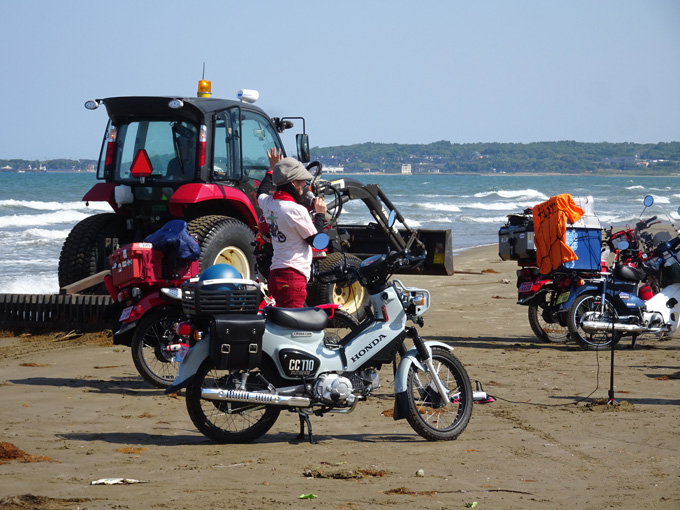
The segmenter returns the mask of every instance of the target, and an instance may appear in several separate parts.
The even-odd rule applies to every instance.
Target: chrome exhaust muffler
[[[228,390],[201,388],[201,398],[206,400],[223,401],[241,402],[257,404],[274,405],[292,407],[307,407],[311,406],[311,399],[299,396],[289,396],[269,393],[251,392],[243,390]]]
[[[608,322],[584,320],[581,324],[583,330],[588,333],[613,331],[632,334],[635,333],[660,333],[664,331],[664,328],[660,327],[647,327],[636,324],[630,324],[615,322]]]

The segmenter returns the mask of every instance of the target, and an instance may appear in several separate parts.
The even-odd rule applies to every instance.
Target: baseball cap
[[[296,180],[305,180],[313,178],[310,172],[308,172],[304,165],[297,160],[291,157],[284,158],[275,165],[273,171],[273,183],[277,186],[281,186]]]

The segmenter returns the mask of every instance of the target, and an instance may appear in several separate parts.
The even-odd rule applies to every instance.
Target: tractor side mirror
[[[309,139],[307,133],[296,135],[296,141],[298,157],[299,161],[303,163],[309,163],[310,159]]]

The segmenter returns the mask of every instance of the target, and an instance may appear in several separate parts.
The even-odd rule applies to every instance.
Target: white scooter
[[[246,443],[262,437],[273,425],[283,409],[298,412],[300,419],[300,439],[304,438],[304,425],[308,427],[310,443],[313,439],[309,415],[352,411],[358,403],[380,387],[378,373],[383,364],[393,364],[395,392],[394,419],[406,419],[415,431],[427,440],[453,440],[461,434],[470,420],[473,404],[473,392],[467,372],[450,345],[440,342],[424,341],[418,334],[415,326],[406,326],[408,319],[420,325],[431,302],[428,290],[406,287],[399,280],[387,281],[398,267],[415,267],[424,261],[425,255],[415,257],[406,250],[367,258],[358,269],[348,265],[316,277],[328,281],[359,281],[371,295],[371,311],[360,325],[338,310],[331,319],[327,308],[283,309],[269,306],[257,313],[258,296],[254,282],[243,280],[204,280],[182,286],[183,309],[191,318],[192,346],[185,355],[174,383],[165,392],[174,393],[186,386],[186,404],[192,422],[206,436],[220,443]],[[345,326],[345,334],[335,339],[328,332],[339,323]],[[406,347],[406,339],[414,341],[411,348]]]
[[[613,291],[607,288],[611,275],[603,277],[600,281],[600,293],[591,311],[584,312],[581,317],[581,327],[587,333],[610,333],[617,342],[621,335],[633,335],[633,343],[639,334],[653,334],[659,337],[671,337],[677,331],[680,317],[680,259],[677,255],[680,250],[680,236],[658,245],[654,250],[649,262],[644,263],[649,266],[650,272],[661,274],[661,290],[650,299],[644,301],[635,294]],[[628,244],[624,240],[618,249],[626,249]]]

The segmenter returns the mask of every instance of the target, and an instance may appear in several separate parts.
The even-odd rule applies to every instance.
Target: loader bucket
[[[450,229],[439,230],[433,229],[417,229],[413,231],[417,240],[411,244],[410,249],[415,253],[421,253],[424,247],[426,254],[426,258],[424,264],[414,270],[404,269],[396,274],[416,274],[449,276],[454,274],[452,246],[452,234]],[[388,253],[393,250],[398,249],[381,228],[374,224],[367,225],[340,225],[337,229],[339,236],[349,247],[348,251],[362,260],[379,253]],[[399,236],[406,244],[410,236],[408,231],[404,229],[398,229]],[[333,247],[337,250],[342,248],[338,246]]]

